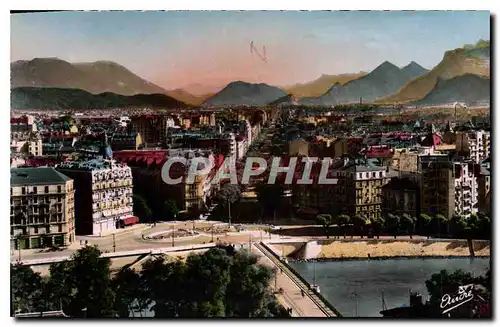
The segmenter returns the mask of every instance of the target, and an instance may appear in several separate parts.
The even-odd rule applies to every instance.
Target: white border
[[[369,0],[329,1],[281,1],[255,0],[244,2],[239,2],[227,0],[193,1],[186,0],[175,2],[141,0],[140,2],[89,0],[79,2],[59,0],[48,0],[14,1],[1,1],[1,21],[0,32],[4,46],[1,51],[2,89],[2,108],[0,112],[4,139],[1,144],[4,150],[0,151],[2,170],[4,177],[1,189],[0,202],[4,211],[2,247],[6,253],[9,248],[9,234],[7,208],[9,208],[7,185],[9,180],[7,162],[9,150],[7,146],[9,113],[10,104],[9,95],[10,84],[8,62],[10,62],[10,20],[8,10],[12,9],[21,10],[39,10],[46,9],[75,10],[206,10],[389,10],[489,10],[494,14],[498,14],[499,1],[488,0],[484,1],[449,1],[421,0],[412,2],[392,0],[381,0],[373,1]],[[14,323],[13,319],[9,318],[9,282],[9,263],[2,264],[1,279],[6,287],[2,287],[1,311],[0,319],[10,325]],[[271,322],[258,321],[259,324],[284,324],[280,321]],[[495,221],[495,235],[500,235],[498,231],[500,223]],[[498,309],[498,297],[495,293],[494,309]],[[492,152],[496,155],[500,149],[496,149],[496,142],[491,142],[495,148]],[[493,202],[497,204],[500,196],[495,192],[493,194],[497,199]],[[220,321],[203,321],[203,323],[216,324]],[[495,239],[494,254],[497,255],[497,240]],[[500,114],[496,113],[494,117],[496,127],[497,120]],[[35,323],[48,324],[52,322],[35,321]],[[360,324],[364,321],[348,321],[351,323]],[[498,276],[496,268],[494,278],[495,282]],[[3,257],[3,261],[8,259],[7,253]],[[439,324],[436,322],[426,322],[426,324]],[[158,323],[179,324],[172,322],[163,322]],[[498,76],[496,68],[493,75]],[[499,110],[494,102],[493,108]],[[313,322],[300,321],[301,324]],[[464,323],[473,323],[473,321],[464,321]],[[500,311],[493,311],[497,316]],[[495,183],[497,175],[493,174]],[[497,33],[491,33],[492,38]],[[370,324],[375,321],[365,321]],[[119,323],[110,321],[105,323]],[[498,89],[496,84],[494,92]],[[496,40],[492,40],[494,46]],[[494,61],[494,67],[498,66]],[[498,162],[495,157],[494,163]],[[194,324],[199,322],[189,322]],[[240,322],[230,322],[234,324]],[[90,322],[81,322],[86,324]]]

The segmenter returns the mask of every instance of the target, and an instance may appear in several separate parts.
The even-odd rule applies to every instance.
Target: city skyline
[[[323,74],[338,74],[372,70],[386,60],[403,67],[413,60],[429,70],[439,63],[445,51],[490,38],[490,19],[488,11],[407,11],[403,12],[345,11],[290,11],[286,12],[266,11],[224,12],[217,11],[129,12],[60,12],[17,14],[11,15],[11,61],[32,59],[36,57],[55,57],[72,62],[86,62],[105,60],[117,62],[142,77],[166,89],[184,88],[192,84],[219,86],[235,80],[266,83],[274,85],[287,85],[314,80]],[[250,50],[251,41],[260,52],[266,46],[266,62]]]

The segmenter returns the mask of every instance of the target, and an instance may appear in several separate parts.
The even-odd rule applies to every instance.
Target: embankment
[[[330,240],[314,241],[314,248],[320,247],[320,251],[304,251],[313,244],[299,243],[285,244],[285,255],[291,259],[306,260],[315,258],[321,260],[336,260],[402,258],[463,257],[471,256],[470,250],[466,240],[372,240]],[[475,257],[490,257],[490,242],[476,240],[472,242]],[[280,252],[282,245],[274,243],[269,245],[279,254]]]

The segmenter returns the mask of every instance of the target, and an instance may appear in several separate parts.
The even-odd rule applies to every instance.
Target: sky
[[[413,60],[429,70],[440,62],[445,51],[490,38],[490,14],[486,11],[407,11],[403,12],[373,11],[217,11],[126,12],[115,11],[111,12],[64,12],[11,14],[11,61],[32,59],[38,57],[56,57],[70,62],[115,61],[138,75],[166,89],[183,88],[201,92],[236,80],[265,83],[282,86],[314,80],[323,74],[355,73],[361,71],[370,71],[386,60],[402,67]],[[265,45],[267,62],[260,59],[257,53],[249,51],[251,41],[262,56]]]

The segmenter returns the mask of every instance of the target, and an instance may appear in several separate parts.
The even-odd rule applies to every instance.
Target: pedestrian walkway
[[[272,286],[276,291],[282,288],[283,292],[277,296],[278,300],[287,308],[292,308],[292,316],[297,317],[336,317],[335,313],[321,305],[318,305],[318,299],[311,298],[311,290],[305,289],[305,285],[301,286],[290,277],[291,272],[283,265],[279,265],[279,263],[272,259],[272,256],[266,254],[266,250],[259,243],[254,243],[251,251],[259,256],[259,263],[272,268],[277,269],[276,277]]]

